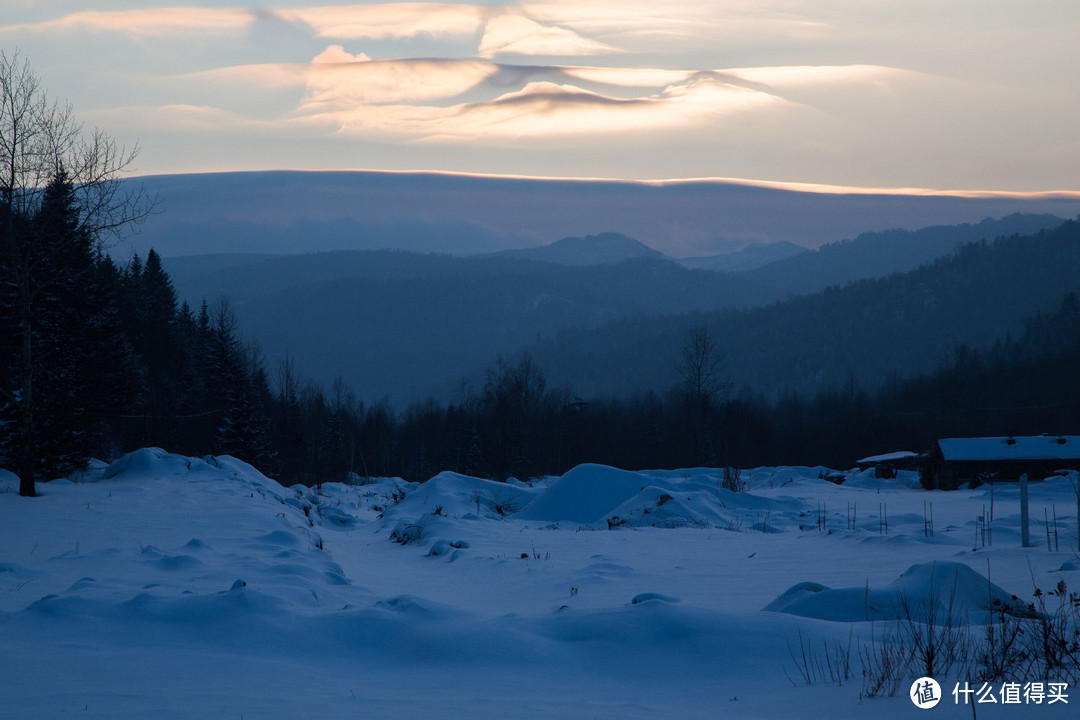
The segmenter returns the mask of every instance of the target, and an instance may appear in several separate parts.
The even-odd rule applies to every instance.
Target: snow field
[[[945,493],[916,490],[909,475],[889,482],[858,474],[839,486],[820,478],[824,468],[761,468],[743,472],[747,492],[720,491],[716,470],[627,472],[590,464],[535,483],[495,483],[446,472],[419,486],[387,478],[363,485],[286,488],[233,458],[186,458],[146,448],[79,478],[43,484],[38,499],[18,498],[14,476],[0,473],[0,717],[204,718],[411,715],[419,717],[832,717],[838,713],[904,718],[917,711],[904,696],[859,700],[860,684],[793,686],[792,644],[857,640],[888,621],[898,590],[915,599],[954,583],[968,622],[980,622],[990,578],[1000,598],[1030,598],[1033,582],[1049,588],[1060,578],[1077,587],[1075,495],[1067,478],[1031,485],[1034,548],[1020,548],[1017,489],[999,484],[994,490],[993,545],[981,546],[975,520],[989,504],[989,487]],[[979,708],[979,717],[1065,717],[1057,707]],[[1042,507],[1057,510],[1060,551],[1046,551]],[[934,536],[924,529],[923,504],[933,502]],[[941,703],[937,715],[967,717],[971,711]],[[414,527],[404,544],[390,537]],[[888,509],[888,535],[877,515]]]

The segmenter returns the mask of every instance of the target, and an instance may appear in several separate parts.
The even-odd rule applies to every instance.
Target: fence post
[[[1028,475],[1025,473],[1019,477],[1020,493],[1021,530],[1022,540],[1022,547],[1030,547],[1029,526],[1028,487]]]

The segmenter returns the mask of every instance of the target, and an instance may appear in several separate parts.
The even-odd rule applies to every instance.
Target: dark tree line
[[[768,306],[744,310],[635,317],[598,326],[564,330],[535,345],[532,352],[554,383],[570,383],[578,391],[603,396],[664,388],[682,338],[694,327],[704,323],[726,349],[728,378],[738,388],[747,387],[776,401],[790,392],[805,397],[846,388],[852,372],[864,390],[877,393],[895,376],[904,378],[934,373],[959,343],[979,347],[1022,332],[1025,318],[1053,310],[1067,292],[1080,288],[1080,222],[1072,221],[1039,233],[970,244],[917,269],[887,277],[863,280]]]
[[[96,426],[89,419],[95,409],[122,402],[122,394],[111,382],[120,375],[102,371],[115,326],[108,267],[100,261],[100,242],[147,215],[155,203],[133,186],[122,187],[116,178],[129,167],[138,151],[128,151],[99,130],[88,132],[75,120],[72,109],[49,99],[29,65],[15,53],[0,52],[0,372],[0,447],[20,473],[20,494],[34,496],[36,476],[62,473],[70,466],[66,453],[80,454],[95,441]]]
[[[986,434],[1080,433],[1080,302],[1069,292],[1058,312],[1029,318],[1022,335],[981,350],[960,346],[937,371],[866,392],[853,374],[843,386],[810,398],[792,393],[776,398],[732,390],[719,332],[703,325],[687,333],[667,391],[608,398],[578,398],[568,387],[551,387],[540,365],[527,355],[495,362],[480,388],[463,386],[457,402],[444,405],[428,399],[399,413],[384,403],[365,404],[339,379],[328,390],[305,378],[289,356],[269,367],[257,346],[243,341],[227,298],[203,302],[197,311],[180,302],[156,252],[119,265],[103,251],[104,237],[146,217],[155,204],[139,193],[122,189],[116,178],[135,157],[99,132],[84,133],[69,109],[49,101],[26,64],[0,51],[0,465],[17,470],[22,495],[34,495],[36,481],[68,475],[94,457],[109,459],[137,447],[154,445],[190,455],[231,454],[284,481],[312,484],[391,474],[419,481],[447,469],[501,480],[561,473],[582,462],[599,462],[626,468],[800,464],[850,465],[858,456],[899,449],[923,449],[937,436]],[[768,321],[775,308],[754,315],[752,326],[713,324],[735,340],[752,332],[770,332],[788,347],[813,347],[827,331],[840,335],[832,351],[849,354],[868,343],[848,342],[856,327],[817,310],[836,302],[865,317],[868,304],[881,296],[907,298],[894,312],[919,314],[930,328],[943,311],[972,305],[972,296],[999,303],[981,314],[984,324],[1023,306],[1024,295],[1075,287],[1079,223],[1039,234],[1036,246],[1019,237],[969,246],[925,271],[822,293],[806,303],[807,316],[780,331]],[[1001,289],[1016,285],[1012,295],[961,292],[974,283]],[[934,283],[949,286],[948,294],[927,291]],[[876,322],[871,329],[887,333],[892,323]],[[973,270],[961,278],[954,266]]]
[[[745,390],[732,393],[724,378],[718,342],[696,329],[685,338],[680,365],[672,369],[673,383],[667,392],[584,401],[565,390],[545,391],[542,402],[494,403],[490,391],[505,381],[498,371],[491,371],[483,402],[474,397],[462,404],[442,407],[430,402],[410,410],[395,424],[402,440],[398,473],[419,480],[442,468],[499,478],[511,474],[559,474],[581,462],[597,462],[625,468],[738,467],[791,464],[849,468],[860,457],[899,450],[924,451],[936,438],[985,435],[1080,434],[1080,301],[1075,293],[1066,294],[1057,312],[1029,317],[1022,334],[981,350],[961,345],[933,372],[908,380],[897,379],[872,392],[864,390],[853,375],[843,387],[809,397],[790,394],[774,400]],[[535,423],[515,446],[516,464],[507,464],[499,443],[508,441],[506,413]],[[518,361],[543,380],[531,358]],[[502,362],[498,370],[516,367]]]
[[[116,265],[81,222],[75,184],[60,170],[24,213],[2,204],[0,258],[0,460],[32,481],[66,475],[94,456],[107,459],[140,446],[157,446],[190,455],[231,454],[288,483],[316,484],[367,476],[394,475],[421,481],[445,469],[497,479],[561,473],[581,462],[599,462],[626,468],[806,464],[848,467],[860,456],[901,449],[924,450],[935,438],[953,435],[1080,433],[1080,301],[1070,292],[1056,313],[1030,317],[1021,336],[981,350],[960,345],[935,372],[866,392],[853,374],[842,388],[809,397],[789,394],[773,400],[747,391],[731,392],[721,339],[704,324],[686,333],[667,392],[582,400],[565,387],[550,387],[540,366],[529,355],[496,361],[480,387],[463,386],[455,403],[419,402],[398,413],[384,403],[364,404],[340,378],[328,390],[306,379],[289,356],[269,367],[257,346],[243,342],[227,298],[202,303],[197,312],[179,300],[156,252]]]
[[[364,404],[340,378],[327,389],[307,379],[288,355],[269,367],[257,347],[242,340],[229,302],[222,297],[195,310],[180,302],[156,252],[119,266],[84,239],[61,244],[39,271],[56,278],[41,295],[31,343],[35,358],[36,477],[49,478],[67,474],[93,456],[107,459],[140,446],[159,446],[189,455],[232,454],[286,483],[316,484],[374,476],[399,476],[422,481],[445,469],[501,480],[562,473],[583,461],[632,468],[801,464],[849,467],[860,456],[900,449],[922,450],[939,436],[988,434],[1080,433],[1080,301],[1070,292],[1057,312],[1029,318],[1023,335],[980,351],[962,346],[934,373],[866,393],[853,375],[843,388],[808,398],[790,394],[775,400],[745,391],[733,392],[726,374],[722,341],[702,326],[686,334],[667,392],[582,400],[566,388],[550,387],[540,366],[528,355],[494,362],[480,387],[462,386],[456,403],[417,402],[399,413],[384,403]],[[6,372],[0,419],[5,428],[17,426],[21,336],[10,291],[2,296],[0,322],[15,331],[0,333],[0,359]],[[61,176],[50,187],[30,222],[40,238],[75,233],[67,185]],[[0,434],[0,452],[9,464],[18,459],[17,432]]]
[[[30,213],[15,213],[10,203],[1,205],[4,236],[0,258],[0,362],[3,372],[0,390],[0,451],[9,457],[23,479],[23,494],[33,494],[33,478],[62,476],[79,466],[107,432],[95,418],[123,407],[127,396],[124,373],[127,369],[125,349],[112,347],[119,330],[117,286],[111,282],[117,269],[96,250],[91,235],[81,226],[72,184],[62,170],[53,178]]]

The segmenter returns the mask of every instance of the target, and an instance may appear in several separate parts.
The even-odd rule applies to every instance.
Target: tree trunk
[[[36,497],[35,477],[35,435],[33,406],[34,402],[32,376],[33,365],[32,328],[32,313],[30,293],[28,287],[29,277],[23,277],[22,326],[22,374],[20,426],[20,441],[21,449],[19,461],[20,495],[24,497]]]

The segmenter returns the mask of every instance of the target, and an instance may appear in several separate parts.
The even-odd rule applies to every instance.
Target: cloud
[[[372,60],[350,55],[338,46],[333,46],[318,56],[310,67],[307,78],[307,91],[300,110],[304,112],[349,109],[370,104],[421,102],[454,97],[476,86],[495,73],[499,68],[491,63],[463,60]],[[354,58],[341,62],[327,62],[328,58],[345,58]]]
[[[760,83],[779,89],[814,86],[833,85],[845,85],[875,81],[891,77],[917,74],[905,70],[875,65],[827,65],[825,66],[782,66],[727,69],[723,71],[751,82]]]
[[[295,87],[302,87],[306,84],[309,66],[305,64],[291,63],[269,63],[231,66],[183,74],[175,77],[184,80],[190,80],[196,83],[202,83],[276,89]]]
[[[620,52],[618,48],[583,37],[571,30],[554,26],[545,26],[520,15],[501,15],[490,20],[486,25],[479,49],[480,56],[488,58],[504,54],[562,56],[591,55]]]
[[[104,122],[111,128],[148,128],[159,131],[178,132],[204,132],[215,133],[254,129],[265,130],[274,128],[274,123],[247,117],[211,106],[183,104],[167,104],[155,106],[125,106],[81,113],[80,117],[95,124]]]
[[[390,4],[325,6],[274,11],[276,16],[289,21],[302,23],[312,28],[319,37],[342,39],[401,39],[419,36],[439,37],[456,36],[471,36],[477,33],[483,25],[487,10],[482,6],[462,4],[422,3],[388,3]]]
[[[688,79],[695,72],[688,70],[673,70],[640,68],[596,67],[566,66],[561,69],[568,77],[600,84],[625,87],[662,87],[682,82]]]
[[[364,53],[352,54],[345,51],[344,47],[340,45],[331,45],[318,55],[311,61],[313,65],[349,63],[370,61],[371,57]]]
[[[765,36],[800,37],[816,37],[830,30],[826,23],[799,16],[791,12],[788,1],[764,2],[760,0],[730,0],[720,3],[715,0],[683,0],[675,6],[648,0],[527,0],[520,5],[522,13],[541,22],[556,23],[592,37],[634,39],[651,39],[683,45],[689,40],[699,40],[714,49],[717,41],[752,37],[759,41]]]
[[[149,37],[192,34],[228,34],[242,31],[258,19],[258,15],[251,11],[232,8],[158,8],[150,9],[115,11],[85,11],[42,22],[6,26],[3,30],[24,30],[39,31],[83,29],[104,32],[116,32],[138,37]]]
[[[352,110],[309,115],[305,120],[318,123],[337,122],[343,134],[387,134],[427,141],[458,142],[581,137],[662,130],[673,130],[705,125],[733,115],[787,106],[787,101],[767,93],[704,78],[672,86],[657,94],[629,99],[615,98],[570,85],[547,82],[531,82],[520,90],[504,94],[488,102],[462,104],[446,107],[400,105],[369,106]]]

